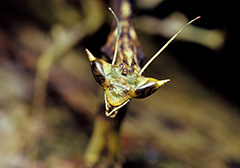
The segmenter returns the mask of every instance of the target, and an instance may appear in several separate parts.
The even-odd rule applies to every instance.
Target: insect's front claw
[[[115,112],[109,112],[111,113],[105,112],[105,114],[106,116],[111,118],[115,118],[116,114],[117,116],[118,111],[113,111]]]

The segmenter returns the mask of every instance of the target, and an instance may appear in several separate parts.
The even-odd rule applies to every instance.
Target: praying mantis
[[[106,53],[112,61],[111,63],[99,58],[95,57],[90,51],[86,49],[87,56],[90,62],[92,73],[97,83],[102,86],[104,90],[105,112],[106,116],[114,119],[118,112],[122,107],[126,105],[134,98],[143,98],[147,97],[151,95],[155,92],[161,87],[165,85],[172,80],[168,79],[160,80],[151,77],[147,77],[143,76],[143,73],[146,69],[164,50],[186,27],[196,20],[200,18],[200,15],[194,19],[190,21],[168,40],[168,42],[152,56],[142,68],[140,66],[143,56],[139,42],[137,36],[130,18],[132,13],[130,1],[126,0],[122,0],[121,5],[119,9],[119,19],[113,10],[109,6],[109,9],[115,18],[117,23],[115,29],[114,28],[108,37],[107,43],[103,46],[102,51]]]

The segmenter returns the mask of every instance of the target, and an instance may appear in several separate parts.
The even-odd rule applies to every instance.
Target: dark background
[[[184,66],[214,91],[225,96],[227,98],[239,106],[239,101],[238,97],[239,91],[239,82],[238,78],[239,74],[238,65],[238,56],[236,48],[238,41],[236,37],[237,35],[236,29],[237,19],[236,20],[237,15],[234,10],[234,6],[233,1],[164,1],[160,6],[155,9],[152,13],[161,17],[163,17],[174,11],[181,11],[190,19],[194,18],[200,14],[201,18],[193,24],[197,25],[197,26],[209,29],[220,29],[224,31],[226,35],[225,43],[219,50],[213,51],[205,47],[194,44],[187,44],[183,42],[178,45],[171,45],[170,48],[174,54],[174,58],[181,62]]]
[[[238,43],[236,27],[237,21],[237,15],[235,10],[233,10],[234,6],[233,1],[168,1],[164,1],[158,6],[154,10],[148,11],[144,10],[142,11],[138,11],[138,15],[147,14],[163,18],[175,11],[180,11],[186,15],[189,19],[193,19],[197,16],[201,16],[201,18],[192,24],[211,30],[212,29],[218,29],[223,30],[226,36],[224,44],[219,50],[214,51],[203,46],[197,44],[193,44],[185,42],[176,42],[178,44],[170,45],[168,49],[173,53],[174,59],[178,60],[187,70],[191,72],[213,91],[225,97],[234,103],[239,106],[239,84],[240,84],[238,79],[239,73],[238,65],[239,65],[237,50],[236,48]]]

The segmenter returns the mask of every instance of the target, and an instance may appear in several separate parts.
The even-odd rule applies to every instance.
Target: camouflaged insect
[[[148,62],[145,66],[141,69],[139,64],[144,56],[143,56],[137,36],[132,24],[130,17],[132,13],[130,4],[128,0],[123,0],[118,12],[120,17],[118,22],[118,19],[112,10],[111,11],[114,15],[119,25],[115,26],[115,27],[108,36],[107,43],[103,46],[102,51],[112,60],[111,64],[101,59],[94,57],[86,48],[86,52],[90,61],[91,69],[94,77],[98,84],[100,84],[104,89],[105,108],[105,112],[106,116],[113,118],[116,116],[120,108],[124,106],[133,98],[144,98],[149,96],[158,90],[162,86],[169,82],[171,79],[162,80],[158,80],[153,78],[141,76],[143,72],[146,68],[166,47],[182,30],[194,20],[191,21],[186,25],[167,42]]]

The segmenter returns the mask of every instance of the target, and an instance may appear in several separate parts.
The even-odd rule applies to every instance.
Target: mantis
[[[90,51],[86,49],[87,56],[90,62],[92,73],[97,83],[102,86],[104,90],[105,112],[106,116],[114,119],[118,112],[122,107],[126,105],[134,98],[143,98],[147,97],[151,95],[155,92],[161,87],[165,85],[172,80],[168,79],[160,80],[151,77],[147,77],[143,76],[143,73],[149,66],[164,50],[186,27],[196,20],[200,18],[200,15],[194,19],[190,21],[168,40],[168,42],[153,55],[142,68],[140,66],[143,56],[139,42],[136,33],[134,29],[130,18],[132,13],[131,6],[128,0],[122,0],[120,9],[119,10],[119,19],[111,8],[109,9],[115,18],[117,23],[115,28],[108,37],[107,43],[103,46],[102,51],[106,53],[112,61],[111,63],[99,58],[95,57]]]

